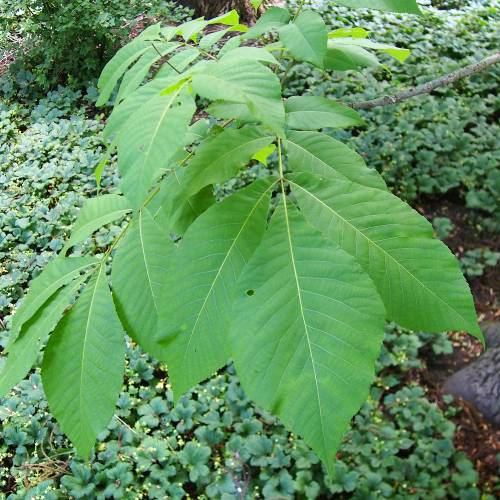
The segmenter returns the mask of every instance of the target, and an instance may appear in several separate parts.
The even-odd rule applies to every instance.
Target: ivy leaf
[[[286,8],[274,7],[269,7],[258,20],[254,26],[245,34],[241,37],[247,40],[256,38],[268,32],[277,30],[289,22],[291,17],[290,11]]]
[[[62,251],[63,255],[74,245],[90,236],[94,232],[101,227],[116,220],[120,219],[132,210],[128,201],[125,197],[113,194],[107,194],[102,196],[90,199],[85,202],[72,229],[71,236],[65,245]]]
[[[173,245],[170,239],[164,235],[147,210],[141,210],[136,215],[124,238],[118,247],[113,260],[112,273],[112,287],[119,316],[127,332],[146,351],[157,357],[159,356],[159,347],[155,339],[159,306],[159,300],[161,289],[167,277],[167,268]]]
[[[278,132],[282,130],[285,119],[284,107],[281,98],[281,87],[278,77],[267,67],[252,59],[246,59],[239,62],[237,71],[235,71],[234,61],[230,59],[213,62],[203,70],[193,75],[192,84],[193,89],[198,95],[214,101],[221,100],[245,104],[256,118]]]
[[[231,335],[234,362],[244,390],[258,405],[279,416],[285,425],[304,439],[322,459],[331,474],[336,450],[351,418],[365,400],[374,375],[374,368],[383,337],[384,309],[373,283],[351,256],[336,247],[308,225],[296,208],[285,202],[276,211],[261,244],[246,267],[238,285],[233,312]]]
[[[280,39],[284,45],[297,60],[309,62],[322,69],[327,47],[328,35],[325,23],[320,15],[310,10],[301,12],[297,18],[291,23],[279,29]]]
[[[416,1],[417,0],[333,0],[333,2],[342,5],[352,8],[366,8],[375,9],[392,12],[416,14],[421,14],[421,12]]]
[[[118,164],[123,177],[121,187],[128,200],[137,208],[143,202],[149,191],[153,182],[164,167],[168,166],[168,161],[184,143],[188,130],[189,123],[196,109],[194,101],[192,97],[181,92],[181,88],[171,94],[156,96],[130,118],[136,124],[129,134],[120,136],[118,143]]]
[[[267,178],[256,182],[210,208],[190,226],[178,251],[172,256],[176,264],[168,275],[160,305],[159,337],[165,348],[163,358],[167,361],[176,399],[195,385],[208,377],[227,362],[230,356],[227,339],[227,332],[230,319],[232,292],[239,274],[257,246],[264,231],[272,188],[276,182]]]
[[[76,257],[72,258],[58,258],[50,262],[40,274],[30,283],[29,290],[15,314],[12,321],[11,331],[7,348],[9,351],[12,344],[17,338],[21,328],[55,292],[61,287],[69,283],[80,275],[80,273],[95,265],[98,261],[92,257]]]
[[[15,342],[11,345],[7,359],[0,374],[0,397],[4,397],[8,392],[26,376],[36,362],[39,353],[46,343],[50,334],[55,327],[74,296],[86,279],[86,276],[75,280],[71,284],[56,291],[30,319],[22,326],[20,334]]]
[[[51,337],[45,350],[42,368],[42,379],[49,406],[64,433],[68,436],[75,446],[80,457],[88,458],[97,436],[108,424],[114,413],[116,402],[121,389],[125,363],[125,345],[124,334],[115,310],[105,274],[105,266],[101,265],[97,274],[90,282],[68,314],[64,316]]]
[[[373,280],[385,304],[388,317],[406,328],[431,332],[439,332],[447,330],[465,330],[482,340],[482,333],[478,326],[472,297],[468,286],[460,271],[458,262],[442,242],[433,238],[433,229],[430,223],[398,198],[387,191],[368,187],[342,180],[317,179],[309,174],[290,175],[292,190],[304,214],[311,224],[357,259]]]
[[[294,129],[303,130],[315,130],[325,128],[343,128],[366,125],[361,116],[354,110],[348,106],[342,105],[328,98],[317,96],[298,96],[287,99],[285,103],[286,121],[287,126]]]
[[[336,180],[339,176],[364,185],[380,189],[386,189],[385,182],[376,170],[368,168],[361,156],[341,142],[321,133],[315,132],[304,132],[294,131],[287,134],[286,146],[289,165],[294,172],[308,172],[320,176]]]

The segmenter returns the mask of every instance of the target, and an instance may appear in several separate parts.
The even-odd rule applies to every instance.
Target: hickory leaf
[[[279,80],[275,74],[267,67],[254,60],[246,59],[238,63],[238,71],[234,67],[234,61],[229,58],[229,60],[222,60],[210,63],[204,70],[194,74],[192,81],[193,90],[201,96],[211,100],[223,100],[247,105],[250,112],[256,119],[269,126],[275,131],[280,132],[284,124],[285,116]]]
[[[35,363],[40,352],[45,345],[50,334],[56,326],[65,310],[70,304],[72,299],[88,276],[75,279],[72,283],[65,286],[55,292],[43,305],[22,327],[19,337],[11,346],[5,363],[0,373],[0,397],[4,396],[27,375]]]
[[[73,258],[58,258],[48,264],[41,274],[30,283],[29,290],[15,314],[12,321],[11,330],[7,350],[17,338],[22,327],[55,292],[61,287],[69,283],[76,278],[83,272],[96,265],[97,259],[90,257],[75,257]]]
[[[410,54],[410,50],[393,46],[386,44],[377,43],[370,40],[357,37],[347,38],[339,37],[335,37],[328,41],[328,46],[333,49],[343,46],[356,46],[380,51],[386,53],[402,63],[405,61]]]
[[[200,148],[189,163],[183,176],[176,196],[171,199],[170,209],[174,221],[178,219],[180,212],[183,208],[186,201],[206,186],[224,181],[234,176],[253,155],[267,146],[273,141],[274,137],[263,132],[258,127],[249,126],[238,129],[227,129],[214,138],[205,142]]]
[[[290,169],[295,172],[308,172],[323,177],[336,179],[340,176],[366,186],[382,189],[386,189],[385,183],[381,176],[374,170],[367,167],[362,157],[344,144],[324,134],[316,132],[294,131],[288,133],[285,143]]]
[[[333,100],[318,96],[302,96],[288,98],[285,103],[286,121],[287,126],[293,129],[302,130],[315,130],[325,128],[343,128],[366,125],[364,121],[358,113],[350,107],[337,103]]]
[[[363,48],[356,45],[338,45],[327,49],[324,62],[324,68],[330,70],[341,71],[356,70],[367,67],[374,67],[380,65],[379,61],[375,55]]]
[[[331,474],[337,448],[351,418],[365,399],[374,374],[374,368],[383,335],[384,307],[371,281],[352,257],[325,239],[309,225],[294,207],[285,200],[274,214],[269,228],[238,283],[231,330],[231,340],[235,365],[244,390],[258,405],[279,416],[291,431],[299,434],[315,450]]]
[[[297,60],[310,62],[316,66],[322,68],[327,48],[327,43],[328,39],[326,26],[320,15],[311,11],[303,11],[293,22],[279,29],[280,39],[284,45]]]
[[[291,18],[291,15],[288,9],[277,7],[269,7],[264,13],[257,22],[247,33],[243,35],[243,39],[254,39],[264,34],[278,29],[288,23]]]
[[[136,123],[136,127],[132,133],[120,136],[118,143],[118,164],[123,178],[121,187],[125,195],[136,209],[143,202],[151,187],[153,182],[161,172],[161,168],[167,168],[170,159],[184,143],[190,121],[196,109],[193,97],[182,92],[183,86],[171,94],[165,95],[157,95],[130,118]]]
[[[258,181],[210,208],[191,225],[177,251],[171,256],[176,263],[168,275],[160,303],[160,320],[158,326],[158,336],[164,347],[164,358],[168,363],[170,377],[176,399],[196,384],[208,377],[227,362],[230,356],[227,336],[231,313],[232,295],[236,280],[258,244],[264,232],[272,187],[275,181],[270,178]]]
[[[141,35],[128,44],[121,48],[115,55],[106,65],[102,72],[98,82],[98,87],[100,94],[96,104],[98,106],[104,105],[109,99],[117,83],[131,64],[133,64],[143,53],[155,51],[153,45],[154,41],[159,40],[160,30],[160,25],[156,24],[146,29]]]
[[[385,190],[371,188],[344,180],[318,179],[308,173],[289,176],[293,192],[304,214],[311,224],[346,251],[356,258],[373,280],[384,302],[389,318],[410,329],[438,332],[445,330],[465,330],[481,339],[482,335],[477,322],[472,296],[455,258],[444,244],[433,237],[432,225],[398,198]]]
[[[416,1],[417,0],[331,0],[335,3],[353,8],[363,8],[376,9],[384,11],[414,14],[420,14],[421,12]]]
[[[90,236],[94,231],[107,224],[122,218],[132,210],[128,201],[125,197],[113,194],[108,194],[102,196],[90,199],[83,206],[73,227],[71,236],[63,248],[62,253],[65,254],[70,247]]]
[[[45,350],[42,368],[42,379],[50,410],[56,417],[62,430],[67,434],[76,448],[79,456],[84,458],[88,457],[98,435],[110,421],[114,413],[117,398],[121,390],[125,363],[125,343],[124,334],[113,303],[103,264],[96,273],[71,309],[63,318],[52,335]]]
[[[109,157],[116,147],[122,195],[106,194],[84,204],[63,252],[34,281],[13,318],[5,367],[0,374],[0,394],[4,394],[27,373],[43,350],[42,377],[50,409],[82,458],[87,456],[112,416],[123,378],[126,333],[148,353],[167,364],[175,400],[233,360],[245,393],[261,408],[279,417],[291,432],[303,437],[333,474],[336,449],[350,421],[367,396],[382,343],[384,318],[421,331],[465,330],[482,340],[471,294],[454,256],[433,234],[432,225],[389,191],[381,175],[366,165],[361,155],[320,130],[365,126],[355,110],[319,95],[289,96],[293,87],[282,88],[295,63],[306,60],[318,71],[345,71],[380,65],[374,51],[387,53],[403,63],[410,51],[368,39],[368,32],[360,27],[341,27],[329,33],[321,16],[301,2],[294,9],[269,7],[251,29],[241,25],[236,10],[212,19],[197,18],[177,26],[150,25],[107,63],[99,80],[99,106],[107,102],[120,83],[113,110],[104,131]],[[66,251],[104,225],[123,219],[121,230],[99,260],[93,257],[64,258]],[[337,0],[343,5],[420,13],[415,0]],[[205,477],[210,448],[189,447],[184,461],[193,481]],[[180,418],[187,410],[181,403],[172,414],[179,430],[190,426]],[[262,449],[262,461],[274,446],[259,439],[251,441]],[[103,493],[125,490],[125,485],[114,484]],[[206,29],[213,23],[226,25],[219,32]],[[96,169],[98,188],[105,160]],[[164,414],[167,406],[158,396],[159,411]],[[263,493],[278,491],[272,484]],[[111,274],[112,294],[106,275]]]
[[[162,43],[156,43],[152,42],[152,46],[153,50],[149,50],[140,56],[139,60],[135,62],[133,66],[124,74],[116,99],[117,102],[121,102],[126,96],[131,94],[134,90],[138,88],[152,67],[160,58],[165,56],[179,47],[179,43],[172,42]]]
[[[112,270],[112,282],[113,292],[118,313],[127,333],[148,352],[158,357],[160,352],[156,340],[157,321],[160,308],[159,301],[162,287],[168,275],[168,265],[173,244],[161,230],[147,210],[141,210],[136,215],[115,255]]]

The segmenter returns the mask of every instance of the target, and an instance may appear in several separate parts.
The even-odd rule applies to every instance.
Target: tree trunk
[[[180,3],[195,10],[195,15],[200,17],[203,16],[207,19],[215,17],[225,12],[235,9],[239,12],[242,21],[247,22],[255,20],[255,13],[251,5],[249,0],[181,0]]]

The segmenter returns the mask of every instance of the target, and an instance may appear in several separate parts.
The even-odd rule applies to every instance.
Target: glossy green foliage
[[[279,417],[291,431],[300,435],[319,455],[331,475],[334,471],[335,452],[352,417],[367,397],[382,342],[385,317],[414,329],[467,331],[480,337],[470,292],[451,253],[433,236],[429,223],[388,191],[383,180],[357,153],[318,130],[363,125],[363,120],[353,109],[315,97],[283,99],[278,73],[282,58],[328,68],[332,50],[386,51],[402,62],[407,52],[363,39],[360,32],[329,34],[319,14],[303,9],[291,16],[286,9],[273,8],[250,30],[240,25],[235,11],[213,20],[196,19],[175,27],[152,26],[118,52],[105,68],[99,82],[101,105],[117,90],[116,106],[108,124],[107,137],[117,149],[122,195],[105,195],[84,206],[64,252],[103,225],[127,216],[121,233],[99,258],[58,256],[37,279],[14,318],[11,349],[23,349],[23,328],[42,347],[61,314],[60,298],[79,293],[75,303],[56,325],[44,354],[42,376],[50,408],[81,455],[87,457],[97,436],[110,420],[122,381],[124,358],[124,330],[147,351],[168,363],[175,401],[233,359],[244,389],[253,400]],[[215,203],[213,195],[256,159],[264,163],[276,150],[278,162],[272,176],[258,179]],[[193,482],[205,472],[203,451],[189,448],[183,456]],[[275,30],[280,42],[258,48],[245,45],[247,40]],[[223,37],[206,41],[204,30],[211,24],[225,24]],[[157,49],[166,59],[143,85],[140,81],[158,59],[151,56]],[[87,282],[81,291],[54,294],[75,280]],[[40,308],[52,310],[52,301],[58,305],[45,326],[40,323]],[[211,119],[192,123],[199,103]],[[11,376],[5,389],[26,370],[25,364]],[[105,271],[110,265],[112,296]]]

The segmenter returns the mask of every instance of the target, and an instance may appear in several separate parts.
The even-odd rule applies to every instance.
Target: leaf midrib
[[[145,268],[149,287],[151,293],[152,301],[156,312],[158,315],[158,307],[156,301],[155,295],[153,289],[152,282],[149,270],[148,262],[147,260],[144,242],[142,224],[143,214],[141,210],[139,213],[139,236],[144,263]]]
[[[139,169],[141,173],[145,173],[144,165],[148,163],[151,150],[156,139],[159,133],[160,128],[163,123],[165,119],[166,114],[171,110],[173,104],[176,100],[182,90],[188,82],[185,82],[173,93],[170,100],[161,115],[157,123],[148,145],[147,151],[144,155],[143,168]],[[143,175],[140,176],[143,178]]]
[[[79,393],[79,412],[86,419],[88,424],[87,414],[85,415],[83,400],[83,389],[84,369],[87,347],[87,343],[89,335],[90,323],[92,315],[92,311],[94,306],[96,294],[104,267],[104,262],[102,262],[100,266],[98,275],[97,276],[88,311],[87,320],[84,333],[84,340],[82,348],[82,355],[80,377],[80,384],[78,389]],[[82,422],[86,420],[82,420]]]
[[[291,232],[288,214],[287,199],[284,188],[283,179],[281,183],[283,195],[285,220],[291,260],[297,291],[297,295],[299,303],[301,318],[303,322],[304,329],[313,371],[315,384],[321,428],[321,433],[323,444],[323,449],[326,454],[327,448],[324,430],[324,421],[320,394],[318,380],[315,363],[312,351],[311,342],[309,335],[309,328],[305,318],[305,314],[302,299],[300,283],[296,267],[292,241]]]

